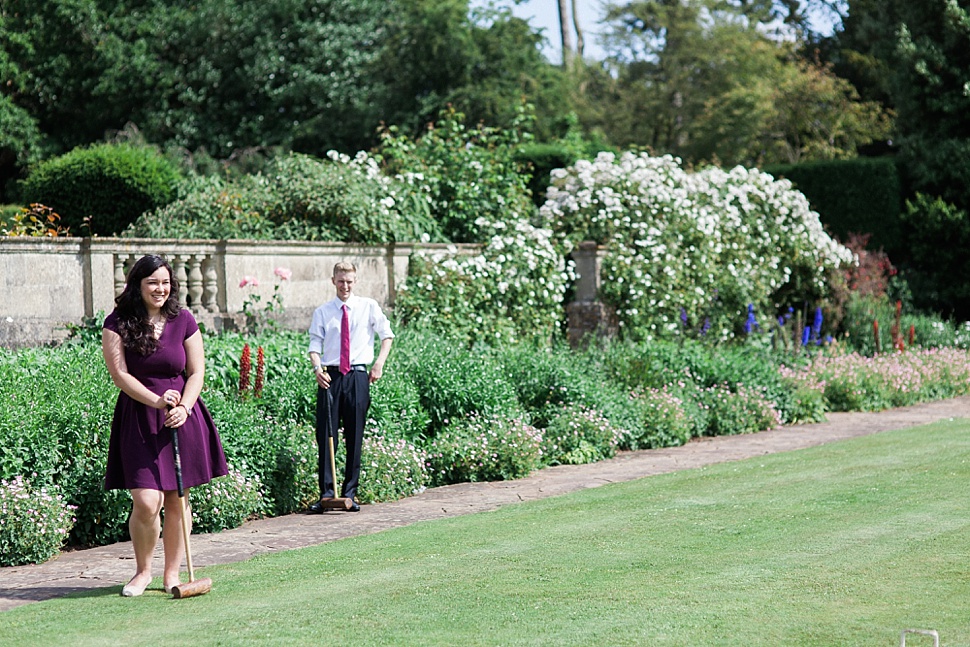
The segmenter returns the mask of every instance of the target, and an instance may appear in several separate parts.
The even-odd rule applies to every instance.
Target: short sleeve
[[[183,309],[180,312],[179,317],[184,319],[184,333],[183,340],[187,339],[200,330],[197,322],[192,314],[189,310]]]
[[[116,311],[112,311],[105,319],[102,328],[116,333],[118,332],[118,316]]]

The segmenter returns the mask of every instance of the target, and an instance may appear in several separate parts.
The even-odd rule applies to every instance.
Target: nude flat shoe
[[[120,594],[124,597],[134,597],[141,596],[144,592],[147,587],[147,583],[143,586],[138,586],[133,584],[130,582],[124,586]]]

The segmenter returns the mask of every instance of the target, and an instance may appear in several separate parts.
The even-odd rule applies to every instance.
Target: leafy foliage
[[[503,416],[509,419],[523,416],[512,385],[504,375],[500,364],[485,353],[458,347],[454,341],[433,333],[419,333],[408,339],[395,344],[395,355],[400,355],[400,364],[396,358],[394,369],[408,375],[413,382],[423,407],[431,421],[428,430],[428,438],[432,439],[449,424],[473,414],[486,418]]]
[[[27,207],[23,207],[10,217],[10,222],[6,225],[0,220],[0,235],[7,236],[53,237],[70,235],[69,230],[62,228],[59,222],[61,216],[45,205],[35,203]]]
[[[209,533],[238,527],[250,517],[263,510],[262,499],[262,487],[258,476],[247,477],[242,473],[230,467],[228,475],[214,479],[208,483],[192,489],[190,495],[192,519],[193,523],[192,530],[196,533]]]
[[[523,107],[510,128],[480,127],[470,128],[465,125],[465,116],[452,109],[443,111],[436,122],[420,138],[412,139],[393,126],[382,131],[379,152],[389,173],[421,184],[428,197],[432,218],[439,223],[446,238],[452,242],[482,242],[487,239],[488,231],[483,231],[481,223],[507,222],[528,217],[533,212],[525,176],[515,158],[516,147],[532,138],[528,125],[532,118]]]
[[[435,486],[466,482],[507,480],[525,477],[541,465],[541,433],[520,419],[503,416],[492,416],[487,419],[476,414],[450,422],[428,445],[427,467],[431,485]]]
[[[855,262],[851,253],[824,233],[817,214],[810,210],[807,200],[786,181],[777,181],[763,172],[737,167],[727,172],[713,167],[691,174],[681,168],[679,160],[666,156],[600,153],[594,161],[581,160],[569,168],[554,172],[554,182],[539,215],[544,223],[569,241],[591,240],[607,245],[610,252],[602,267],[602,298],[616,308],[624,336],[652,339],[684,336],[687,326],[699,327],[700,321],[711,339],[726,340],[737,335],[750,304],[759,312],[770,312],[783,305],[817,302],[827,295],[830,278],[840,266]]]
[[[914,305],[921,310],[934,310],[962,321],[970,318],[970,260],[963,251],[970,245],[970,206],[960,208],[939,198],[934,199],[924,194],[917,194],[913,201],[907,201],[903,217],[903,226],[908,246],[910,264],[906,276],[913,291]]]
[[[825,408],[879,408],[965,394],[970,380],[967,374],[970,329],[930,319],[902,319],[905,328],[911,320],[917,345],[951,344],[962,347],[878,355],[873,361],[826,346],[810,358],[795,358],[752,347],[712,347],[693,342],[615,342],[576,351],[560,346],[465,347],[441,336],[411,328],[401,329],[383,379],[372,390],[374,419],[368,423],[364,442],[362,501],[373,502],[409,496],[427,486],[463,480],[518,478],[545,464],[581,462],[611,455],[614,450],[679,445],[698,435],[748,432],[784,422],[819,420]],[[125,539],[131,502],[127,492],[102,489],[107,436],[117,391],[110,381],[95,337],[79,334],[63,347],[0,352],[0,400],[12,405],[0,408],[0,479],[29,478],[33,491],[65,492],[63,504],[76,507],[69,543],[76,545],[104,544]],[[230,527],[253,515],[284,514],[303,508],[317,496],[317,451],[312,422],[315,385],[305,363],[305,338],[293,333],[273,333],[248,340],[266,349],[266,383],[262,396],[239,397],[238,386],[240,335],[207,336],[207,388],[202,397],[215,417],[233,474],[193,491],[199,530]],[[61,505],[44,514],[46,522],[59,524]]]
[[[753,165],[813,159],[835,159],[855,156],[855,146],[887,136],[890,117],[878,103],[862,101],[851,84],[835,76],[830,66],[800,57],[786,39],[775,36],[780,7],[795,24],[801,21],[792,7],[805,3],[744,2],[732,3],[704,0],[661,2],[634,0],[607,4],[605,47],[609,56],[601,66],[588,68],[584,81],[588,88],[579,110],[589,127],[602,128],[613,143],[624,148],[645,147],[696,162]]]
[[[44,562],[56,555],[66,540],[73,523],[73,506],[66,505],[59,488],[34,487],[29,480],[18,475],[9,481],[0,479],[0,554],[0,566],[13,566]]]
[[[563,314],[562,310],[568,283],[573,277],[572,262],[566,263],[547,229],[536,228],[524,220],[515,221],[506,226],[504,222],[488,223],[482,219],[477,223],[484,229],[489,225],[494,233],[479,254],[462,253],[454,247],[446,251],[417,251],[410,259],[408,280],[399,292],[396,308],[404,324],[424,325],[467,343],[482,341],[491,344],[526,339],[549,341],[557,331]]]
[[[626,435],[625,430],[614,427],[607,418],[595,410],[583,406],[565,405],[553,414],[548,424],[542,431],[542,444],[543,462],[548,465],[567,464],[586,464],[613,457]]]
[[[428,480],[426,470],[426,452],[402,438],[395,439],[383,437],[372,429],[370,433],[365,433],[361,459],[361,482],[358,498],[361,503],[369,503],[396,500],[417,494],[424,490]]]
[[[112,235],[125,229],[137,215],[165,205],[173,199],[180,176],[174,165],[151,148],[105,144],[86,148],[76,149],[62,156],[48,160],[32,170],[20,189],[26,202],[48,205],[60,214],[63,224],[78,234],[84,229],[95,235]]]
[[[541,37],[522,20],[513,16],[508,8],[478,5],[470,11],[467,0],[402,0],[389,5],[385,23],[387,40],[373,74],[383,82],[387,95],[382,122],[398,126],[404,134],[418,136],[448,105],[466,115],[469,123],[487,123],[498,128],[512,128],[519,118],[517,108],[523,100],[535,106],[540,116],[536,122],[536,133],[543,137],[554,136],[562,127],[562,115],[569,113],[570,95],[567,76],[545,60],[539,48]]]
[[[361,152],[353,158],[331,151],[324,160],[305,155],[293,154],[273,158],[265,172],[224,180],[217,177],[193,178],[181,187],[178,200],[154,212],[143,215],[124,234],[133,237],[276,239],[355,242],[373,244],[399,241],[440,240],[438,226],[429,215],[426,201],[409,186],[399,180],[382,175],[375,159]]]

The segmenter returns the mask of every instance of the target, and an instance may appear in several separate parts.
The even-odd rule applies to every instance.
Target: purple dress
[[[172,444],[172,430],[164,425],[166,413],[164,409],[156,409],[138,402],[122,391],[119,395],[112,422],[105,481],[105,489],[122,489],[145,488],[164,491],[177,489]],[[183,391],[186,380],[183,374],[186,362],[183,342],[200,329],[190,311],[182,309],[176,318],[168,321],[159,339],[160,347],[147,357],[125,348],[125,359],[128,371],[152,392],[161,395],[168,389]],[[183,483],[186,488],[203,484],[218,476],[226,475],[228,470],[220,439],[211,416],[200,398],[194,406],[192,414],[178,430]],[[117,333],[117,312],[112,312],[105,320],[103,328]]]

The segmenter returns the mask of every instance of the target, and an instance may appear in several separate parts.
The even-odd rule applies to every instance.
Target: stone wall
[[[248,298],[259,296],[258,312],[271,300],[278,284],[285,312],[272,315],[279,325],[290,330],[306,330],[315,307],[335,296],[331,278],[333,265],[342,259],[355,263],[358,269],[357,294],[374,298],[387,310],[393,310],[396,293],[407,277],[409,259],[418,244],[368,246],[340,243],[82,238],[48,238],[0,237],[0,347],[13,348],[57,343],[67,337],[69,327],[112,311],[115,297],[124,287],[126,271],[144,254],[160,254],[170,262],[179,281],[182,304],[192,310],[198,320],[214,331],[239,329],[244,323],[243,307]],[[600,266],[604,251],[593,243],[582,243],[573,255],[579,277],[576,287],[576,301],[567,308],[570,341],[577,345],[589,334],[612,336],[617,331],[613,310],[598,301]],[[477,245],[419,245],[424,251],[475,253]],[[279,267],[291,271],[290,279],[282,282],[273,272]],[[257,278],[260,285],[239,287],[245,275]]]
[[[305,330],[315,307],[335,296],[331,278],[333,265],[342,260],[353,262],[358,268],[357,294],[374,298],[387,309],[393,309],[396,290],[405,281],[413,245],[366,246],[349,244],[264,241],[201,241],[95,238],[44,238],[0,237],[0,346],[11,347],[57,343],[68,335],[68,326],[113,310],[114,298],[124,286],[126,272],[137,258],[153,252],[169,260],[180,283],[183,306],[190,308],[199,320],[213,330],[237,329],[244,321],[243,305],[252,295],[259,295],[258,312],[271,300],[278,284],[286,311],[273,317],[286,329]],[[282,282],[273,272],[280,267],[291,271],[291,279]],[[259,286],[239,287],[244,275],[258,278]],[[421,245],[424,250],[446,249],[444,245]],[[475,250],[476,246],[456,246],[463,251]]]

